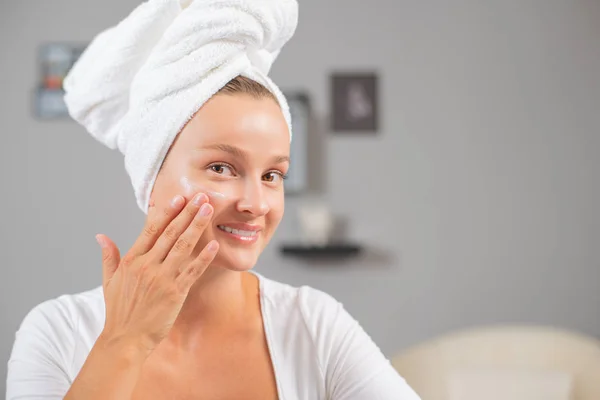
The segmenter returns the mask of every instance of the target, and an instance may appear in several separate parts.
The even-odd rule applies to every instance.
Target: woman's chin
[[[212,265],[229,270],[238,272],[242,272],[250,270],[256,265],[257,261],[257,256],[253,254],[239,254],[234,257],[230,256],[226,257],[221,257],[217,256]]]

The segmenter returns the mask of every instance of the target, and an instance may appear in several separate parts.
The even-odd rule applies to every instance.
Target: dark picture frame
[[[336,73],[331,76],[331,129],[335,132],[368,132],[373,133],[377,132],[379,123],[378,84],[378,76],[374,73]]]

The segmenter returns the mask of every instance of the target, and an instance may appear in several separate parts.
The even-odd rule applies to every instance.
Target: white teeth
[[[218,225],[218,228],[227,232],[242,236],[248,237],[252,237],[256,235],[258,233],[255,231],[248,231],[231,228],[227,226],[222,225]]]

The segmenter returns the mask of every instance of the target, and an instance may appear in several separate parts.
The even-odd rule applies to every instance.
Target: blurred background
[[[600,339],[600,155],[600,2],[593,0],[418,1],[300,0],[299,28],[274,65],[271,76],[285,92],[301,92],[310,100],[310,120],[306,134],[306,186],[287,194],[285,220],[255,269],[266,277],[294,285],[312,285],[338,298],[391,359],[411,347],[454,332],[493,326],[544,326]],[[87,43],[99,32],[124,18],[139,2],[131,0],[80,1],[56,0],[49,2],[13,1],[0,3],[0,73],[3,89],[0,95],[1,256],[0,307],[0,394],[5,392],[6,365],[17,328],[28,310],[43,301],[64,294],[85,291],[101,284],[101,257],[94,235],[101,232],[112,237],[123,251],[130,247],[141,229],[144,215],[137,208],[121,155],[101,145],[69,118],[43,118],[36,110],[40,80],[40,47],[49,43]],[[316,199],[343,220],[344,239],[363,248],[359,254],[319,258],[307,252],[284,254],[281,246],[297,243],[302,230],[300,209]],[[337,75],[375,75],[376,129],[358,130],[334,128],[334,82]]]

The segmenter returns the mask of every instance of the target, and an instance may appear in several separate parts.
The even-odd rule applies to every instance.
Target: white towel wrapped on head
[[[283,46],[293,35],[297,26],[298,8],[296,0],[148,0],[139,6],[126,18],[117,25],[99,34],[90,44],[64,80],[65,99],[70,115],[87,129],[90,134],[105,145],[124,154],[126,170],[130,176],[138,206],[146,213],[153,185],[163,161],[177,134],[206,101],[236,76],[241,75],[260,83],[273,93],[278,100],[291,133],[291,121],[286,99],[268,75],[271,66]]]

